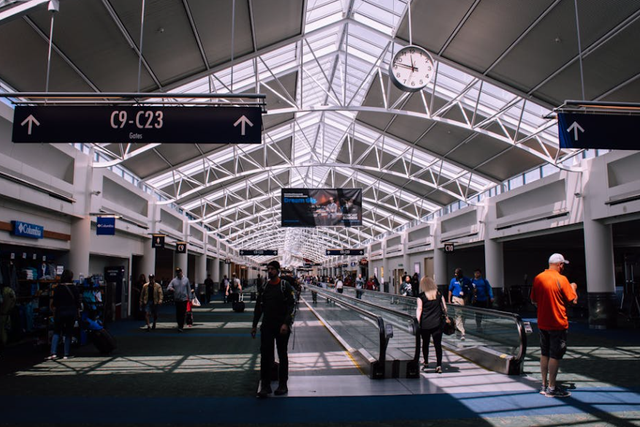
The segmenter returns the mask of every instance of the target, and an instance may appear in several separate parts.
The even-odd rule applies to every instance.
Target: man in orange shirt
[[[569,397],[571,393],[555,384],[560,361],[566,351],[567,332],[569,326],[567,314],[567,304],[577,304],[577,285],[569,282],[567,278],[561,274],[568,263],[561,254],[555,253],[549,258],[549,268],[534,278],[531,294],[531,301],[537,308],[538,325],[540,334],[541,357],[540,362],[542,381],[541,393],[548,397]]]

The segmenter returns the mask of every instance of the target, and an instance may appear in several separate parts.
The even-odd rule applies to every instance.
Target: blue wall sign
[[[32,238],[37,239],[42,239],[44,236],[44,228],[43,226],[27,223],[20,221],[12,221],[13,227],[13,234],[16,236]]]
[[[115,235],[115,223],[116,217],[97,217],[97,235]]]
[[[635,150],[640,149],[640,139],[638,135],[638,129],[640,125],[640,116],[635,115],[566,113],[558,113],[558,134],[561,148],[580,149],[612,149]]]

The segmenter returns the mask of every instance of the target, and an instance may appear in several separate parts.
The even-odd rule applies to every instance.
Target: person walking
[[[50,308],[54,318],[54,333],[52,338],[50,356],[46,359],[53,360],[58,359],[57,350],[61,334],[64,338],[64,359],[71,357],[70,352],[73,330],[76,319],[80,319],[81,303],[80,296],[77,288],[73,283],[73,272],[67,269],[63,271],[60,279],[60,283],[52,288],[52,296],[50,302]]]
[[[344,289],[344,283],[342,279],[342,276],[338,276],[337,281],[336,279],[336,284],[335,288],[337,292],[342,294]]]
[[[465,299],[468,298],[472,288],[470,279],[464,276],[462,268],[456,268],[454,272],[454,278],[451,279],[449,287],[448,298],[450,304],[464,306],[465,304]],[[455,324],[456,328],[459,332],[461,341],[465,341],[465,335],[464,318],[462,315],[461,310],[455,310]]]
[[[568,324],[567,308],[569,304],[577,305],[577,285],[569,282],[567,278],[562,273],[568,261],[560,253],[553,253],[548,260],[549,268],[536,276],[533,282],[531,294],[531,301],[537,308],[537,315],[541,350],[540,365],[542,380],[541,393],[548,397],[568,397],[571,393],[558,385],[556,381],[560,362],[566,352],[567,346]]]
[[[356,298],[360,299],[362,298],[363,290],[365,287],[365,282],[363,278],[362,279],[362,274],[359,274],[355,282],[356,294]]]
[[[163,295],[162,286],[155,281],[155,274],[149,274],[149,282],[143,285],[140,297],[140,308],[145,314],[146,325],[147,327],[146,331],[149,332],[156,329],[157,315],[158,306],[162,304],[163,300]],[[153,315],[153,324],[151,324],[150,319]]]
[[[423,371],[427,371],[429,360],[429,343],[432,337],[436,355],[436,364],[435,373],[442,374],[442,319],[446,316],[447,312],[444,296],[439,292],[434,280],[426,276],[421,279],[419,287],[420,291],[417,300],[416,316],[420,325],[420,335],[422,340],[423,366]]]
[[[482,277],[482,271],[478,267],[474,272],[474,277],[472,281],[472,285],[474,290],[474,296],[471,304],[475,307],[491,309],[494,299],[492,288],[488,281]],[[479,333],[483,333],[482,321],[483,317],[482,313],[476,313],[476,326]]]
[[[182,270],[179,266],[176,270],[176,275],[169,284],[166,291],[173,293],[176,310],[176,316],[178,332],[183,332],[187,307],[187,303],[191,301],[192,297],[192,292],[190,282],[183,274]]]
[[[274,340],[277,348],[279,363],[278,375],[279,385],[275,391],[275,395],[283,395],[288,393],[288,353],[287,348],[295,312],[295,291],[288,281],[283,280],[279,277],[280,267],[278,261],[271,261],[267,266],[268,281],[262,288],[258,288],[258,293],[254,311],[253,324],[251,331],[252,338],[256,338],[257,326],[262,316],[260,340],[261,364],[261,385],[257,396],[261,398],[266,397],[272,393],[271,382],[271,370],[274,363]]]

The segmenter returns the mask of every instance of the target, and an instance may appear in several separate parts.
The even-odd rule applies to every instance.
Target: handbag
[[[454,322],[452,318],[446,314],[446,309],[442,301],[442,297],[440,293],[438,293],[438,298],[440,298],[442,314],[441,312],[441,320],[443,333],[446,335],[450,335],[454,334],[455,330],[455,326]]]
[[[194,297],[191,301],[191,305],[195,307],[200,307],[201,305],[201,304],[197,297]]]

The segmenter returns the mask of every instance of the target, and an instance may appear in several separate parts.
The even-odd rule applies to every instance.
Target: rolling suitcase
[[[232,308],[234,312],[240,313],[244,312],[245,308],[245,303],[241,301],[234,301],[232,304]]]
[[[116,349],[116,342],[114,337],[105,329],[98,330],[93,330],[91,333],[91,338],[93,343],[98,350],[103,354],[109,354]]]

